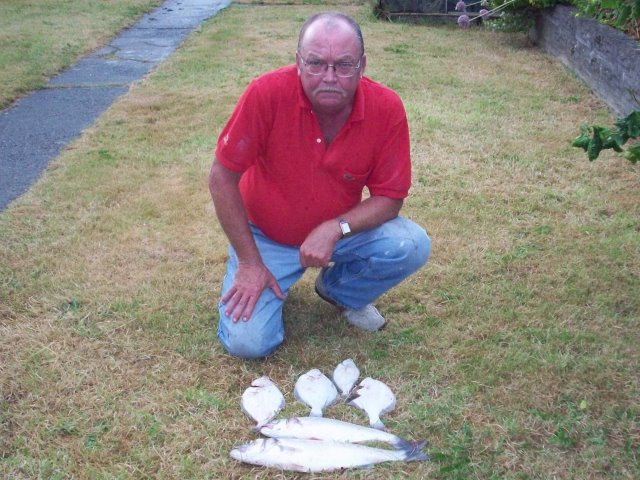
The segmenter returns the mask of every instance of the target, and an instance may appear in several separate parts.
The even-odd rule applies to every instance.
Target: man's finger
[[[236,292],[237,291],[235,287],[232,285],[230,289],[221,297],[221,303],[226,304],[233,296]]]
[[[283,300],[287,297],[286,296],[282,290],[275,278],[271,281],[270,287],[276,296],[282,300]]]
[[[243,311],[241,315],[241,319],[244,321],[248,321],[250,319],[254,309],[257,302],[257,297],[256,297],[251,296],[249,300],[245,306]]]

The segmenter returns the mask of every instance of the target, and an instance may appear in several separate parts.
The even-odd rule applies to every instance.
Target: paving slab
[[[95,121],[117,98],[128,90],[130,85],[148,73],[160,62],[168,57],[197,26],[230,4],[231,0],[168,0],[159,7],[142,16],[136,24],[124,30],[105,46],[86,56],[64,71],[49,80],[46,87],[20,99],[8,108],[0,111],[0,211],[29,188],[39,177],[50,161],[58,155],[61,149]]]

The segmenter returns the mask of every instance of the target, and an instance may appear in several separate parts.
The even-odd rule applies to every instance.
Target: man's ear
[[[366,65],[366,56],[364,53],[363,56],[361,58],[361,65],[359,71],[359,72],[361,79],[364,74]]]
[[[298,76],[300,76],[302,72],[302,66],[301,68],[302,60],[302,59],[298,52],[296,51],[295,57],[296,61],[296,65],[298,74]]]

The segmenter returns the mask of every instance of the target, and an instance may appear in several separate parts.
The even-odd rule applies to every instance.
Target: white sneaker
[[[324,300],[340,309],[342,315],[346,317],[348,323],[362,329],[369,331],[376,331],[385,327],[387,323],[385,319],[379,312],[375,306],[369,304],[359,309],[351,309],[341,306],[330,297],[326,291],[322,280],[322,276],[326,268],[323,268],[316,279],[315,286],[316,293]]]
[[[387,322],[374,305],[369,304],[359,309],[344,309],[342,313],[350,324],[362,329],[369,331],[378,331],[385,327]]]

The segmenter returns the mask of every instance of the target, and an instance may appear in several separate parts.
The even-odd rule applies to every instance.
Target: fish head
[[[340,363],[345,367],[350,369],[357,368],[353,359],[349,358]]]
[[[252,381],[251,385],[254,387],[265,387],[273,384],[272,380],[268,377],[268,376],[264,375]]]
[[[376,388],[377,384],[378,381],[377,381],[370,377],[365,377],[360,384],[360,388],[365,389],[371,389]]]
[[[268,452],[273,448],[278,446],[275,439],[269,438],[266,439],[260,439],[238,445],[231,450],[230,455],[233,458],[240,461],[251,461],[251,460],[269,453]]]

